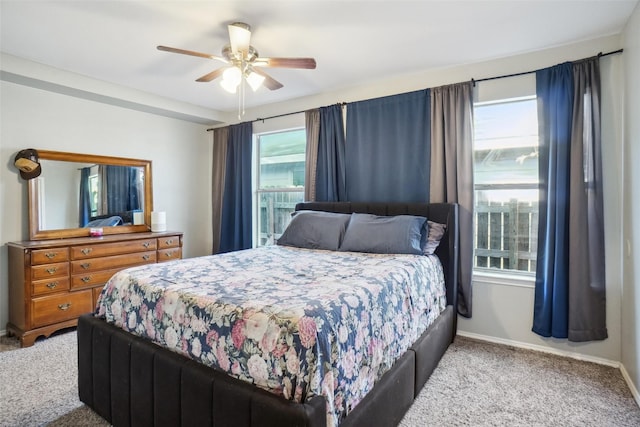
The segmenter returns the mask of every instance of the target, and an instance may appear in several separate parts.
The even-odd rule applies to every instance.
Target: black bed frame
[[[270,393],[124,331],[88,313],[79,319],[77,330],[78,342],[79,396],[81,400],[114,426],[181,426],[286,427],[291,426],[326,427],[326,407],[324,398],[318,395],[304,403],[295,403]],[[433,221],[447,224],[447,230],[436,252],[443,264],[447,289],[447,308],[413,345],[378,382],[373,389],[343,421],[341,427],[366,426],[394,426],[398,424],[429,377],[456,334],[456,312],[458,261],[458,206],[454,204],[400,204],[329,202],[308,202],[297,204],[296,209],[317,210],[348,213],[353,212],[392,215],[408,214],[425,216]]]

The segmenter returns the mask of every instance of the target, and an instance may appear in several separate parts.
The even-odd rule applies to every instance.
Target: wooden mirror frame
[[[152,191],[152,161],[126,158],[42,150],[38,150],[39,160],[51,160],[82,163],[104,164],[109,165],[142,167],[144,171],[144,225],[122,225],[103,228],[103,235],[143,232],[149,231],[151,227],[151,213],[153,208]],[[78,237],[86,237],[90,235],[90,228],[75,228],[43,230],[39,228],[39,214],[40,210],[35,179],[30,179],[28,185],[29,236],[31,240],[39,240]]]

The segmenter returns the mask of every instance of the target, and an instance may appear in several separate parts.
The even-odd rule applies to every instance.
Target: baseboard
[[[639,407],[640,407],[640,394],[635,386],[624,365],[625,364],[620,364],[620,369],[624,379],[628,386],[635,400]]]
[[[544,346],[506,339],[489,336],[462,331],[458,331],[457,335],[474,339],[484,341],[530,350],[557,355],[583,361],[590,362],[615,368],[620,368],[621,366],[620,362],[592,356],[586,355],[580,353],[556,349]]]
[[[6,334],[6,330],[0,330],[0,336],[6,336],[7,332]]]

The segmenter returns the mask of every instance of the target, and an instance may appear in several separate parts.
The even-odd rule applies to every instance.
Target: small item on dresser
[[[141,210],[134,210],[133,213],[133,224],[136,225],[140,225],[144,224],[144,218],[143,211]]]
[[[162,211],[153,211],[151,214],[151,232],[161,232],[166,231],[166,212]]]
[[[103,228],[99,227],[100,228],[90,228],[89,233],[91,237],[99,237],[103,236]]]

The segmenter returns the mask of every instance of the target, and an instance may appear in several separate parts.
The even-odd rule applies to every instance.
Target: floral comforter
[[[130,268],[114,275],[105,286],[100,296],[96,314],[124,329],[208,365],[217,367],[232,376],[249,382],[291,400],[302,402],[316,395],[323,395],[327,402],[327,424],[334,427],[364,397],[374,384],[413,343],[446,306],[446,300],[442,267],[436,256],[388,255],[310,250],[279,246],[273,246],[223,254]]]

